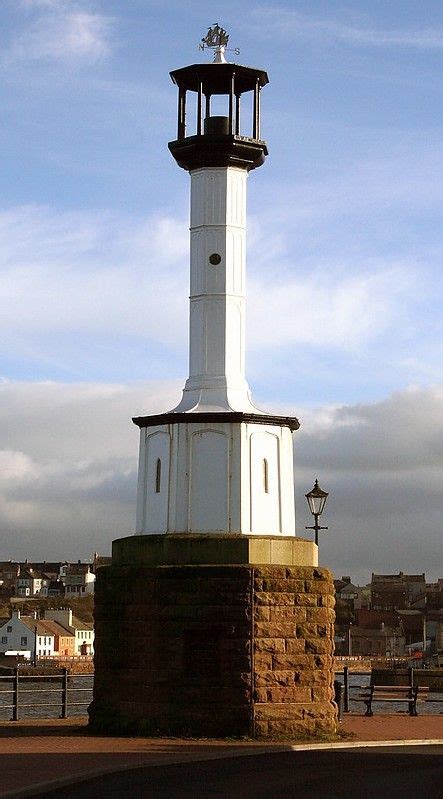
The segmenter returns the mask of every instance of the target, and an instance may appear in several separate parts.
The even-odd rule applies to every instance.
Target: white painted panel
[[[138,466],[138,476],[137,499],[136,522],[136,535],[144,532],[146,505],[146,431],[143,427],[140,431],[139,457]]]
[[[229,470],[229,431],[221,432],[209,429],[194,432],[192,436],[191,451],[190,494],[190,531],[229,531],[229,502],[228,498]]]
[[[293,446],[293,434],[289,428],[281,428],[281,434],[280,455],[281,463],[280,467],[281,483],[282,531],[284,535],[295,535],[295,508],[294,485]]]
[[[202,298],[193,300],[190,304],[190,375],[202,375],[205,371],[205,302]]]
[[[205,273],[206,277],[205,282],[205,291],[208,293],[224,293],[225,289],[226,251],[226,235],[224,227],[209,227],[205,229],[205,248],[204,255]],[[221,263],[215,266],[209,262],[209,256],[214,253],[219,254],[221,258]]]
[[[228,168],[227,183],[227,206],[226,219],[228,225],[245,226],[246,220],[246,186],[247,172],[243,170],[232,168]]]
[[[263,534],[277,534],[281,533],[280,510],[279,436],[268,431],[252,432],[250,439],[251,500],[251,532]],[[267,465],[267,492],[265,482],[265,460]]]
[[[239,381],[242,376],[242,311],[239,303],[235,298],[231,297],[227,300],[226,313],[226,375],[234,377]]]
[[[151,533],[159,533],[166,532],[168,525],[168,512],[169,476],[170,442],[169,432],[157,431],[147,435],[146,442],[146,510],[145,531]],[[160,482],[157,486],[157,465],[159,461],[161,465]]]
[[[170,511],[168,532],[188,532],[189,482],[189,451],[190,425],[186,424],[178,424],[176,425],[171,425],[173,440],[173,445],[172,449],[173,455],[173,472],[171,468]]]
[[[191,232],[190,241],[190,255],[191,259],[190,280],[190,291],[191,295],[201,294],[204,290],[205,282],[204,283],[205,261],[205,232],[201,228]]]
[[[204,173],[202,170],[191,173],[191,208],[190,217],[191,227],[201,225],[203,224],[203,212],[204,190]]]
[[[243,230],[239,230],[237,229],[235,233],[233,244],[233,261],[234,265],[233,286],[233,291],[240,294],[244,294],[245,288],[245,234]]]
[[[208,375],[225,375],[226,335],[226,314],[225,297],[212,297],[205,301],[205,329],[206,333],[205,337],[206,349],[206,368],[205,370]]]

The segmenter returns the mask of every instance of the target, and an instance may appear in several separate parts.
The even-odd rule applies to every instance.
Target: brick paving
[[[133,738],[93,736],[86,732],[86,718],[63,720],[31,720],[16,722],[0,722],[0,796],[5,797],[15,792],[20,793],[40,784],[80,778],[97,773],[137,767],[143,765],[166,764],[211,759],[226,756],[285,749],[285,743],[242,741],[228,743],[224,740],[192,740]],[[353,741],[416,740],[443,740],[443,715],[421,715],[413,719],[403,713],[365,718],[362,714],[346,714],[340,726],[341,731]]]

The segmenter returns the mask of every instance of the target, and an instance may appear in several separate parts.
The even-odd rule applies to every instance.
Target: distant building
[[[48,587],[50,582],[49,578],[31,566],[23,567],[20,566],[18,574],[15,581],[15,595],[18,597],[45,597],[48,593]]]
[[[61,578],[67,565],[67,561],[57,561],[53,562],[49,561],[36,562],[36,560],[29,564],[27,560],[25,563],[20,565],[25,567],[29,566],[45,575],[50,581],[59,581]]]
[[[74,655],[75,647],[75,636],[70,630],[53,621],[37,619],[35,614],[31,616],[21,616],[20,611],[14,611],[9,619],[0,629],[0,653],[21,656],[29,659],[33,658],[35,653],[37,658],[64,656]]]
[[[377,657],[396,657],[404,655],[405,651],[405,638],[400,628],[396,628],[388,627],[383,624],[378,628],[374,629],[351,626],[350,631],[350,651],[346,654]]]
[[[400,571],[397,575],[386,575],[372,574],[371,585],[371,608],[375,610],[387,610],[406,609],[423,593],[425,593],[425,574],[415,575],[407,575]]]
[[[101,556],[98,552],[94,552],[93,558],[92,569],[93,572],[96,573],[98,569],[112,564],[112,556]]]
[[[73,615],[72,610],[68,609],[48,610],[45,611],[45,620],[52,620],[56,621],[68,630],[73,633],[75,638],[74,647],[74,655],[92,655],[94,651],[94,630],[93,625],[82,621]]]
[[[87,564],[79,562],[75,564],[68,564],[63,581],[65,588],[65,595],[68,597],[79,596],[83,596],[94,593],[95,574],[93,573],[91,564]]]

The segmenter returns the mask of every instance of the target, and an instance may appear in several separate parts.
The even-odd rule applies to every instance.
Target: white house
[[[75,564],[69,564],[62,579],[65,587],[65,594],[68,596],[83,596],[94,593],[95,574],[92,572],[92,568],[90,564],[80,563]]]
[[[49,582],[49,578],[37,570],[32,567],[24,568],[20,567],[19,573],[16,579],[16,596],[23,597],[47,596]]]
[[[38,619],[33,616],[21,616],[20,611],[14,611],[11,617],[0,629],[0,653],[5,654],[17,654],[27,658],[33,658],[36,650],[36,657],[54,656],[56,650],[54,645],[56,644],[54,631],[49,629],[45,624],[43,620]]]
[[[45,610],[45,619],[56,621],[75,635],[75,640],[74,651],[75,655],[92,655],[94,651],[94,630],[93,625],[82,621],[74,616],[71,609],[67,608],[66,609],[50,610]]]

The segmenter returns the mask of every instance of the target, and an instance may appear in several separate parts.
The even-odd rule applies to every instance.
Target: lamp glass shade
[[[323,511],[327,498],[329,494],[321,489],[318,484],[318,480],[316,480],[313,489],[305,495],[311,512],[314,515],[320,515]]]

